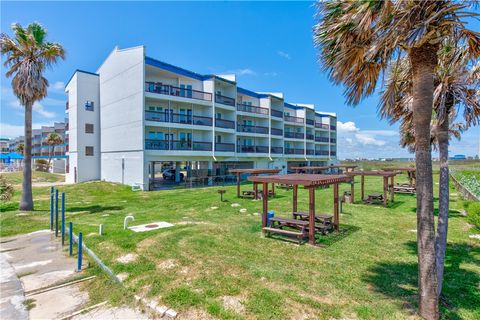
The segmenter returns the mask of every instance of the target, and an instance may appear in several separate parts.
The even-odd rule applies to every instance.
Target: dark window
[[[92,146],[86,146],[85,148],[85,152],[86,156],[93,156],[94,154],[94,147]]]
[[[94,125],[92,124],[87,124],[89,123],[85,124],[85,133],[94,133]]]
[[[94,102],[92,101],[87,101],[85,104],[85,110],[88,111],[94,111]]]

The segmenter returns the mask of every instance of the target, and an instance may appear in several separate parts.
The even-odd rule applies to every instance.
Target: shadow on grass
[[[465,268],[465,264],[478,264],[480,261],[472,254],[479,253],[479,249],[466,243],[448,245],[446,255],[443,289],[440,305],[442,317],[448,319],[461,319],[464,317],[458,313],[461,309],[478,315],[478,307],[480,304],[480,295],[478,295],[478,284],[480,280],[480,274]],[[370,268],[363,280],[372,285],[374,290],[388,297],[400,300],[403,308],[409,309],[414,313],[418,307],[417,298],[417,286],[418,276],[417,263],[391,262],[382,262]],[[415,241],[410,241],[406,245],[410,252],[416,255],[417,245]]]
[[[68,209],[65,210],[68,212],[87,212],[90,214],[98,213],[106,211],[118,211],[123,209],[125,207],[119,206],[109,206],[91,205],[92,206],[66,208]]]
[[[459,212],[461,211],[455,210],[449,210],[448,218],[454,218],[463,217],[463,215]],[[439,213],[439,209],[438,208],[434,208],[434,216],[436,216],[437,217]],[[416,207],[414,207],[410,209],[411,212],[416,213]]]
[[[361,228],[357,226],[351,225],[341,224],[340,222],[340,230],[337,232],[333,232],[326,234],[328,235],[323,235],[317,236],[317,243],[321,246],[329,246],[334,244],[340,241],[354,233],[360,230]]]
[[[15,202],[11,202],[11,203],[2,204],[2,206],[0,208],[0,212],[1,212],[18,211],[19,204]]]

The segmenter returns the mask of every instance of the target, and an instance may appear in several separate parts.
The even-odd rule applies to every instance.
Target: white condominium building
[[[326,165],[336,161],[336,114],[316,111],[313,105],[286,103],[282,94],[254,92],[238,86],[234,75],[203,75],[147,57],[144,46],[125,49],[115,48],[95,73],[77,70],[67,84],[68,102],[67,116],[68,120],[69,160],[67,182],[79,182],[93,180],[103,180],[139,186],[143,190],[155,189],[160,185],[204,180],[208,184],[227,177],[229,168],[280,168],[285,174],[291,165]]]

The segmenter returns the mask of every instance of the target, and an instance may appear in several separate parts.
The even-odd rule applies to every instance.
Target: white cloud
[[[376,139],[374,135],[373,134],[363,133],[355,133],[355,137],[359,143],[363,144],[364,145],[369,145],[384,146],[386,143],[386,141]]]
[[[257,72],[249,68],[244,68],[240,69],[236,69],[225,72],[228,74],[232,74],[232,73],[237,75],[238,76],[246,76],[250,75],[251,76],[256,76],[257,74]]]
[[[277,53],[280,57],[290,60],[291,58],[289,54],[283,51],[279,50],[278,52],[277,50]]]
[[[50,88],[56,91],[60,91],[63,92],[65,87],[65,83],[62,81],[57,81],[52,85],[51,84]]]
[[[342,122],[338,121],[337,124],[337,128],[338,132],[355,132],[359,131],[354,122],[350,121],[346,122]]]
[[[56,113],[55,112],[47,111],[44,107],[43,105],[38,102],[35,102],[33,106],[32,110],[44,118],[52,118],[56,117]],[[24,107],[22,106],[18,100],[14,100],[9,102],[9,104],[12,108],[16,109],[23,110]]]
[[[22,125],[16,125],[5,123],[1,122],[3,123],[0,123],[0,136],[3,137],[9,138],[13,138],[24,135],[24,126]],[[50,126],[53,124],[49,123],[34,123],[32,126],[33,129],[38,129],[42,127],[43,126]]]

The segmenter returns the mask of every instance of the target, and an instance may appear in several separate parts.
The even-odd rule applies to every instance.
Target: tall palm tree
[[[45,143],[50,146],[49,151],[48,165],[47,168],[50,168],[51,160],[54,154],[54,152],[55,146],[56,146],[63,143],[63,139],[62,138],[59,134],[55,132],[50,132],[52,133],[49,133],[45,140]]]
[[[434,118],[431,125],[431,141],[433,145],[438,147],[440,163],[439,200],[439,210],[436,240],[436,259],[438,290],[439,296],[442,290],[444,263],[448,227],[449,193],[448,145],[450,137],[460,139],[461,133],[471,126],[479,123],[480,117],[480,97],[478,93],[480,89],[480,64],[470,55],[469,48],[465,45],[458,47],[453,39],[447,39],[442,44],[439,54],[438,66],[435,71],[434,108]],[[394,62],[388,72],[386,87],[383,91],[380,106],[380,113],[382,117],[388,117],[392,122],[401,121],[400,127],[402,134],[401,143],[403,147],[409,147],[410,151],[415,145],[415,137],[413,125],[413,113],[411,109],[412,94],[411,90],[412,86],[410,74],[410,65],[408,59],[404,58],[400,61]],[[463,118],[463,122],[453,123],[461,107],[464,111],[459,114]]]
[[[430,135],[430,125],[433,107],[434,77],[439,45],[445,38],[454,36],[460,42],[468,42],[470,52],[476,56],[480,56],[480,34],[466,28],[462,20],[475,14],[464,11],[466,5],[456,2],[444,0],[440,1],[426,0],[412,1],[400,0],[370,1],[326,0],[318,3],[319,20],[314,29],[314,40],[319,52],[319,61],[331,80],[336,84],[343,84],[345,88],[344,94],[349,104],[356,105],[365,97],[373,93],[382,73],[386,71],[391,62],[406,56],[411,64],[413,121],[416,136],[415,153],[417,173],[417,233],[419,305],[419,315],[427,319],[439,319],[438,307],[437,280],[435,249],[435,235],[433,209],[433,186]]]
[[[18,23],[12,24],[13,38],[4,33],[0,34],[0,44],[1,54],[7,56],[3,66],[10,69],[6,72],[6,77],[13,77],[12,84],[12,88],[14,93],[25,108],[25,116],[24,127],[25,133],[24,162],[22,188],[22,192],[19,209],[29,211],[33,210],[31,167],[32,129],[32,108],[34,103],[44,98],[47,94],[48,81],[43,75],[46,67],[50,67],[60,59],[64,59],[65,55],[65,51],[60,44],[46,41],[47,30],[38,23],[35,22],[30,24],[25,28]]]

